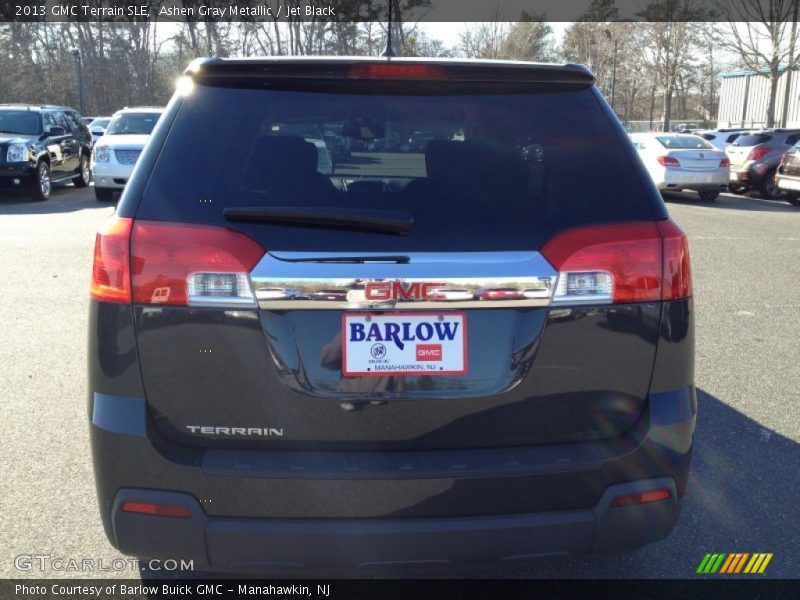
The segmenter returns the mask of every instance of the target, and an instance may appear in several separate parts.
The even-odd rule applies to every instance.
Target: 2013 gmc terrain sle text
[[[192,64],[131,175],[116,213],[98,233],[94,259],[89,339],[89,415],[99,506],[108,539],[126,555],[193,559],[196,568],[224,570],[306,567],[336,568],[490,562],[551,554],[623,551],[665,538],[673,529],[686,488],[696,414],[692,288],[686,237],[672,220],[628,139],[583,67],[512,62],[400,59],[214,59]],[[332,173],[317,171],[322,142],[340,147]],[[386,139],[410,139],[417,130],[431,132],[421,147],[383,144]],[[324,140],[290,134],[319,131]]]

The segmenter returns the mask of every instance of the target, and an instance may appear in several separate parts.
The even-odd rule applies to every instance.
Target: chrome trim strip
[[[271,252],[266,254],[249,275],[260,308],[271,310],[398,310],[536,307],[547,306],[551,303],[557,272],[538,252],[425,252],[403,254],[403,261],[398,261],[398,253],[365,253],[362,258],[354,253]],[[365,288],[368,283],[396,283],[403,287],[388,285],[400,298],[387,300],[368,299]],[[420,283],[427,283],[428,297],[424,299],[414,298],[421,293]],[[402,298],[403,293],[413,297],[409,299]]]

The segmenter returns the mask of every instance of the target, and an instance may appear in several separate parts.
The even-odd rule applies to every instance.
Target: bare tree
[[[719,39],[721,47],[735,52],[743,66],[758,74],[769,78],[769,94],[765,119],[769,128],[776,124],[776,104],[779,79],[783,69],[793,69],[798,61],[796,50],[797,34],[796,24],[798,0],[725,0],[725,13],[728,18],[728,26]]]
[[[702,10],[696,8],[692,0],[659,0],[648,5],[639,15],[646,21],[643,30],[649,42],[642,48],[644,61],[653,72],[663,95],[662,107],[663,117],[663,130],[668,131],[670,127],[673,97],[681,79],[693,68],[700,33],[698,23],[703,21],[706,15]]]

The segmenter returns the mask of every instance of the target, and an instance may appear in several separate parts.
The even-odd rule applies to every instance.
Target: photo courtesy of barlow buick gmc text
[[[4,451],[0,466],[0,598],[333,598],[728,597],[791,598],[800,593],[800,366],[800,0],[618,0],[463,2],[444,0],[183,0],[63,0],[0,6],[0,415]]]

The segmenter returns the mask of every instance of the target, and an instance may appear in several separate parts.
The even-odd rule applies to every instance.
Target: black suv
[[[142,557],[190,557],[196,567],[223,570],[304,567],[357,568],[510,560],[546,554],[616,552],[663,539],[673,530],[686,489],[696,414],[693,299],[686,235],[675,225],[619,123],[583,66],[400,59],[214,59],[193,63],[146,146],[114,215],[97,235],[91,291],[89,370],[89,418],[100,511],[108,538],[121,552]],[[335,175],[320,174],[314,141],[282,133],[281,123],[334,126],[354,149],[337,163]],[[435,131],[423,148],[394,153],[375,141]]]
[[[0,105],[0,187],[26,189],[31,199],[43,201],[49,198],[53,184],[71,181],[78,187],[87,187],[91,179],[90,162],[92,137],[80,114],[74,109],[58,106]]]

